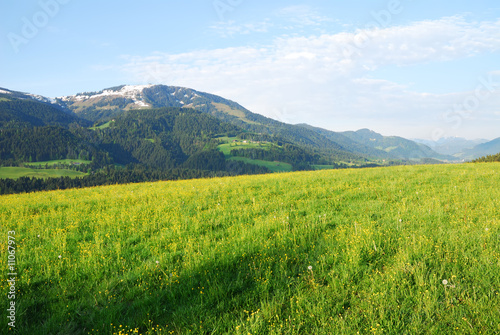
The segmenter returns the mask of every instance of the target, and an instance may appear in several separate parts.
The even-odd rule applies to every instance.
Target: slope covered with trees
[[[473,160],[474,163],[491,162],[500,162],[500,153],[497,153],[499,154],[485,156],[477,159]]]
[[[73,114],[68,113],[57,107],[51,104],[25,99],[21,99],[12,97],[8,94],[0,94],[0,129],[16,128],[53,125],[68,127],[71,125],[76,126],[88,126],[91,124],[89,121],[79,118]]]

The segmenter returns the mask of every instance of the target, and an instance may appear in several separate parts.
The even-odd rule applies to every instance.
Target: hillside
[[[402,158],[385,151],[380,148],[375,148],[369,145],[364,145],[367,141],[366,139],[358,138],[344,134],[327,130],[321,128],[315,127],[305,124],[300,124],[300,126],[309,129],[313,130],[318,133],[322,135],[326,138],[339,144],[350,151],[358,152],[368,157],[375,157],[381,159],[395,159]],[[378,135],[376,136],[383,139],[383,136],[374,132],[371,133]]]
[[[452,161],[458,160],[454,156],[448,155],[438,154],[430,148],[428,146],[405,139],[400,137],[394,136],[385,137],[368,129],[360,129],[362,130],[354,131],[342,132],[343,135],[360,144],[363,144],[374,149],[385,151],[393,157],[398,157],[403,159],[412,160],[426,158],[432,158],[441,160]]]
[[[474,160],[473,162],[475,163],[490,162],[500,162],[500,153],[497,153],[499,154],[485,156]]]
[[[62,127],[54,126],[47,126],[43,127],[24,127],[20,129],[5,129],[0,132],[0,165],[18,165],[22,163],[37,162],[64,159],[70,159],[97,160],[99,155],[104,155],[98,147],[90,143],[85,141],[76,133]]]
[[[75,116],[74,114],[63,111],[60,107],[50,103],[47,99],[40,97],[39,100],[27,95],[17,92],[7,91],[0,88],[0,129],[40,126],[58,126],[67,127],[71,124],[79,126],[88,126],[92,123],[88,121]]]
[[[211,115],[225,122],[231,123],[248,132],[271,136],[273,141],[282,140],[304,147],[317,153],[328,157],[328,160],[366,162],[366,157],[357,153],[346,150],[340,145],[329,140],[317,133],[300,127],[283,123],[251,112],[235,102],[223,98],[218,96],[186,88],[161,85],[144,85],[140,86],[122,85],[97,92],[80,93],[74,96],[60,97],[55,100],[63,107],[70,110],[82,117],[97,123],[108,121],[127,110],[136,109],[169,107],[184,108],[191,108]]]
[[[68,175],[67,169],[87,173],[82,180],[57,179],[38,181],[25,179],[0,183],[0,193],[5,193],[98,185],[113,182],[135,182],[148,180],[171,179],[187,177],[219,176],[316,169],[375,165],[366,157],[345,150],[339,145],[310,130],[278,122],[252,113],[235,103],[216,96],[191,90],[164,86],[123,86],[97,92],[80,94],[72,97],[50,99],[30,94],[1,89],[3,96],[0,101],[0,160],[0,166],[21,167],[16,171],[26,171],[26,176],[40,175],[25,168],[59,170],[61,177]],[[222,154],[222,148],[234,141],[260,143],[258,147],[241,146]],[[56,167],[46,162],[55,161],[65,162],[79,159],[86,163],[72,164],[61,163]],[[7,178],[19,174],[0,173],[0,178]],[[190,97],[192,102],[188,105],[178,99]],[[170,104],[178,107],[153,108]],[[80,117],[97,118],[94,122]],[[36,167],[30,164],[37,161]]]
[[[81,180],[55,179],[40,181],[21,179],[22,180],[0,182],[0,194],[73,187],[81,187],[115,183],[127,183],[154,180],[265,173],[273,171],[284,171],[312,169],[314,164],[333,164],[333,162],[296,145],[268,136],[249,133],[235,125],[223,121],[209,114],[186,108],[163,108],[125,111],[106,124],[92,128],[76,127],[65,128],[54,126],[31,127],[4,129],[0,132],[0,164],[4,166],[19,166],[40,169],[60,169],[61,176],[67,175],[64,168],[88,173]],[[259,145],[252,148],[245,146],[231,148],[233,142],[245,143],[248,136],[259,138]],[[84,161],[84,163],[53,166],[46,163],[50,161],[70,161],[76,159]],[[28,176],[38,175],[26,169],[20,169]],[[0,172],[0,177],[9,178],[13,174]],[[223,146],[228,146],[229,150],[224,153]],[[32,161],[39,163],[31,166]]]
[[[337,170],[124,185],[22,195],[0,196],[1,227],[6,232],[11,232],[16,259],[16,331],[21,334],[127,334],[331,334],[333,329],[338,334],[450,334],[495,334],[500,328],[498,308],[500,304],[499,248],[500,220],[498,212],[500,164],[483,164],[391,167],[381,169]],[[0,266],[7,269],[7,257],[1,257]],[[1,249],[8,250],[6,237],[0,243]]]
[[[440,155],[423,145],[397,137],[385,137],[368,130],[339,133],[305,125],[290,125],[251,112],[235,102],[214,95],[185,88],[160,85],[123,85],[96,92],[80,93],[76,95],[51,99],[32,94],[0,89],[0,166],[29,167],[28,163],[37,162],[37,167],[51,169],[50,161],[82,160],[87,163],[77,165],[71,164],[57,168],[77,170],[87,174],[83,181],[19,181],[6,183],[0,193],[6,190],[32,191],[31,185],[38,185],[35,190],[66,188],[70,185],[98,185],[111,182],[102,176],[104,172],[113,174],[113,181],[126,182],[144,181],[147,176],[156,176],[153,180],[183,176],[231,175],[306,170],[422,163],[436,163],[454,159],[454,157]],[[232,143],[256,144],[231,148]]]
[[[82,117],[95,122],[104,120],[108,120],[118,115],[127,110],[150,108],[174,107],[179,108],[192,108],[207,113],[211,114],[226,121],[232,121],[239,122],[239,124],[252,123],[251,120],[246,119],[247,114],[253,114],[240,105],[234,102],[212,94],[197,91],[192,89],[180,87],[161,85],[122,85],[112,88],[108,88],[98,92],[91,92],[79,93],[73,96],[60,97],[55,99],[58,104],[72,111],[76,114]]]
[[[488,142],[486,139],[468,140],[464,138],[454,137],[448,138],[442,138],[436,141],[427,140],[419,139],[413,139],[414,142],[425,144],[435,151],[441,154],[450,155],[455,155],[459,156],[463,152],[468,149],[471,149],[476,146],[480,144]]]
[[[378,144],[375,148],[370,141],[361,137],[352,138],[345,134],[337,133],[305,125],[292,125],[277,121],[249,111],[237,103],[218,96],[186,88],[161,85],[142,85],[138,86],[122,85],[97,92],[81,93],[74,96],[60,97],[55,100],[62,106],[73,111],[78,115],[94,122],[106,121],[120,114],[125,110],[146,108],[151,107],[157,108],[164,107],[193,108],[202,112],[210,114],[224,121],[236,125],[249,132],[268,135],[304,147],[309,150],[335,161],[353,161],[359,163],[376,160],[402,160],[426,158],[434,158],[442,160],[456,160],[452,157],[438,154],[428,147],[418,145],[412,141],[400,139],[395,143],[389,143],[381,148]]]
[[[471,160],[479,158],[483,156],[493,155],[500,152],[500,138],[496,138],[496,139],[477,145],[471,149],[464,150],[458,157],[465,160]]]
[[[438,154],[429,148],[411,141],[393,137],[388,137],[376,145],[363,135],[363,131],[339,133],[305,125],[293,125],[280,122],[251,112],[237,103],[215,95],[186,88],[162,85],[123,85],[94,92],[87,92],[51,99],[31,94],[2,90],[7,94],[31,101],[41,101],[61,111],[65,111],[67,115],[75,115],[99,126],[105,125],[110,121],[127,111],[171,107],[186,109],[190,108],[215,117],[224,122],[230,123],[251,134],[258,134],[258,138],[254,135],[251,139],[258,140],[264,140],[273,142],[284,141],[321,156],[325,162],[346,162],[360,165],[391,160],[401,161],[428,158],[443,160],[454,160],[454,157]]]

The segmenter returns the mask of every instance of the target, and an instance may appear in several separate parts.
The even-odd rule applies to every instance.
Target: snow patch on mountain
[[[83,102],[92,99],[107,97],[121,97],[129,99],[133,101],[137,105],[144,107],[150,107],[150,105],[144,102],[143,97],[143,90],[151,87],[155,85],[126,85],[122,87],[118,90],[114,89],[106,89],[96,94],[79,94],[71,96],[58,98],[64,101],[74,101]]]
[[[56,100],[51,98],[49,98],[42,96],[28,93],[27,95],[38,101],[46,103],[56,103]]]
[[[150,105],[142,101],[135,101],[135,104],[141,107],[151,107]]]
[[[11,92],[0,89],[0,93],[5,94],[13,94]]]

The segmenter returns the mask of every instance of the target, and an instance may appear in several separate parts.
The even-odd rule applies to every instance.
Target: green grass
[[[114,124],[114,120],[110,120],[112,121],[109,121],[101,125],[94,127],[89,128],[93,130],[100,129],[105,129],[110,127],[113,122]]]
[[[19,167],[0,167],[0,178],[6,178],[17,179],[21,177],[33,177],[40,178],[61,177],[65,177],[67,176],[72,178],[85,176],[86,174],[81,172],[65,169],[35,169]]]
[[[27,162],[23,163],[24,165],[31,166],[46,166],[44,165],[52,166],[58,164],[65,164],[69,165],[78,164],[89,164],[92,162],[88,160],[72,159],[64,159],[62,160],[43,161],[39,162]]]
[[[230,151],[236,149],[250,149],[254,148],[263,149],[269,149],[273,147],[278,147],[277,145],[267,142],[257,143],[250,140],[240,140],[235,137],[231,138],[227,137],[223,137],[218,139],[226,143],[218,145],[218,150],[222,152],[228,160],[242,161],[244,163],[267,167],[271,172],[292,172],[292,165],[288,163],[281,162],[275,161],[268,161],[246,158],[247,157],[232,156]]]
[[[391,147],[384,148],[380,147],[377,147],[377,149],[383,150],[387,152],[390,152],[400,147],[397,146],[393,146]]]
[[[229,160],[241,161],[248,164],[252,164],[261,166],[266,167],[272,172],[288,172],[292,171],[292,165],[288,163],[278,162],[274,162],[261,160],[257,160],[244,157],[230,157]]]
[[[500,215],[498,211],[500,195],[500,163],[471,165],[405,166],[373,169],[335,170],[109,186],[96,188],[0,196],[0,224],[5,237],[0,240],[0,250],[7,250],[7,231],[16,231],[16,308],[16,331],[21,334],[125,334],[135,330],[143,334],[500,334]],[[0,268],[7,269],[7,253],[1,253]],[[1,287],[5,298],[9,286],[4,278]],[[8,301],[3,299],[4,327]]]
[[[329,165],[312,165],[312,167],[316,170],[324,170],[335,169],[336,167],[337,166]]]
[[[256,148],[266,150],[264,149],[269,149],[273,147],[278,147],[275,145],[267,142],[257,143],[250,140],[238,140],[235,138],[229,138],[221,138],[221,140],[227,139],[228,143],[220,144],[217,149],[222,152],[226,157],[231,156],[230,151],[237,149],[252,149]],[[235,140],[238,142],[233,142]]]

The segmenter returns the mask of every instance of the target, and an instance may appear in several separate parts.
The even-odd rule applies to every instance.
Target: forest
[[[493,155],[488,155],[477,159],[472,162],[478,163],[491,162],[500,162],[500,153]]]
[[[107,166],[82,178],[58,177],[60,178],[45,178],[22,177],[17,179],[5,178],[0,180],[0,194],[27,193],[37,191],[43,191],[58,190],[106,185],[135,183],[165,180],[174,180],[231,176],[269,173],[268,168],[236,161],[226,161],[224,165],[212,170],[189,168],[178,168],[162,170],[158,169],[151,169],[139,164],[132,164],[124,168],[119,168],[112,165]]]
[[[1,101],[0,118],[5,121],[0,129],[0,166],[21,166],[40,169],[49,168],[62,168],[81,171],[88,175],[78,178],[63,177],[42,179],[31,177],[24,177],[16,179],[0,179],[0,194],[84,187],[110,184],[182,179],[249,174],[270,173],[266,167],[227,159],[217,148],[221,137],[248,136],[271,139],[268,135],[251,134],[235,125],[220,120],[206,113],[184,108],[165,108],[127,111],[118,116],[107,127],[92,127],[84,121],[79,121],[70,115],[66,118],[49,105],[28,101]],[[259,159],[282,160],[294,164],[297,169],[311,169],[309,164],[318,161],[315,155],[279,139],[279,144],[285,146],[283,152],[259,153]],[[88,164],[66,165],[62,163],[48,166],[42,162],[72,159],[88,161]],[[18,113],[14,123],[9,111],[17,109],[24,113]],[[35,167],[28,163],[41,162]]]

